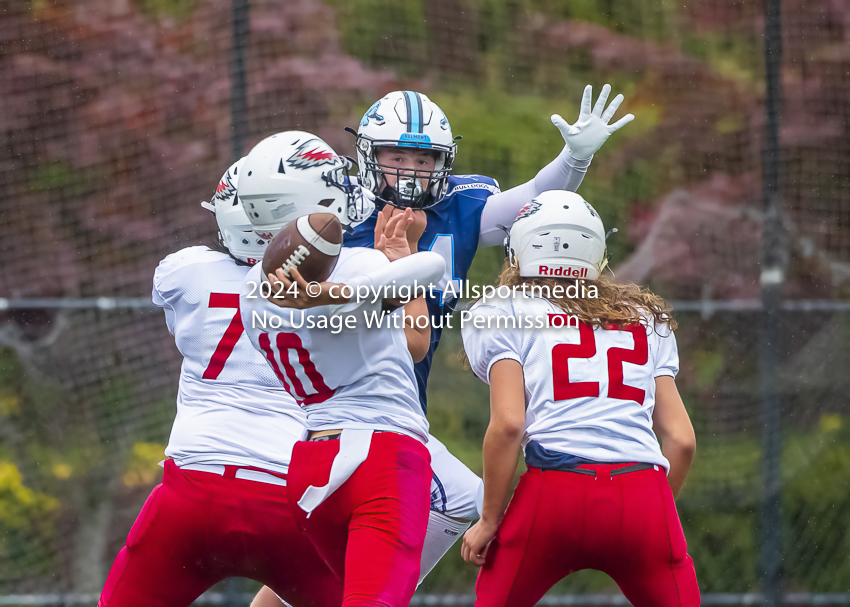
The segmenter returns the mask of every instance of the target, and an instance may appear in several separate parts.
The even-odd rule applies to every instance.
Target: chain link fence
[[[677,303],[682,370],[678,382],[697,431],[698,451],[691,476],[678,504],[706,604],[850,604],[850,309],[850,5],[840,0],[785,0],[782,4],[781,108],[775,162],[784,210],[775,229],[764,204],[766,129],[765,5],[734,0],[429,0],[35,0],[9,3],[0,16],[0,299],[0,605],[52,605],[91,603],[157,475],[173,417],[180,358],[160,314],[147,300],[155,264],[169,252],[214,238],[215,221],[196,204],[210,196],[228,163],[270,132],[296,128],[315,132],[344,154],[354,151],[345,131],[382,93],[402,88],[421,90],[442,106],[461,140],[455,171],[491,175],[507,188],[531,178],[564,144],[547,117],[556,112],[573,121],[584,84],[611,83],[637,118],[597,153],[580,191],[619,232],[608,242],[616,277],[644,283]],[[480,447],[488,416],[486,387],[462,367],[459,335],[448,330],[437,354],[429,396],[432,431],[475,470],[481,471]],[[775,241],[783,276],[772,347],[777,365],[769,380],[778,397],[779,424],[765,438],[762,279],[765,240]],[[467,605],[475,574],[454,549],[423,584],[415,605]],[[608,577],[581,571],[553,588],[548,605],[626,604]],[[768,524],[764,514],[766,443],[777,452],[779,520]],[[252,584],[215,589],[201,601],[207,604],[248,604]],[[501,261],[496,249],[479,251],[471,279],[491,284]],[[780,599],[773,595],[763,560],[764,544],[777,542]]]

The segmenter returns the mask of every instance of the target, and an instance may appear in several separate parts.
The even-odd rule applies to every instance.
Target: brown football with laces
[[[343,233],[341,224],[336,216],[330,213],[316,213],[300,217],[286,225],[270,242],[263,257],[262,268],[264,277],[282,267],[288,276],[291,268],[297,268],[306,281],[322,282],[327,280],[336,265],[343,240]]]

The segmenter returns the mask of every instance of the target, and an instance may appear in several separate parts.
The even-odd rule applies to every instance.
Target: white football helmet
[[[221,179],[215,193],[210,202],[202,202],[200,206],[214,213],[219,229],[219,242],[235,257],[247,263],[256,264],[261,260],[267,245],[267,240],[258,237],[254,232],[253,227],[241,205],[237,193],[239,174],[245,161],[245,156],[228,168]]]
[[[249,152],[241,169],[238,191],[239,198],[256,234],[269,241],[285,226],[298,217],[314,213],[331,213],[337,216],[344,228],[348,230],[366,220],[374,210],[374,197],[349,181],[347,171],[351,166],[350,160],[339,157],[325,141],[313,134],[301,131],[285,131],[268,137],[260,142]]]
[[[421,209],[430,207],[439,202],[445,195],[456,152],[456,146],[449,123],[443,111],[423,94],[410,91],[394,91],[374,103],[364,115],[358,128],[356,141],[359,183],[365,188],[394,206]],[[376,158],[377,147],[398,147],[431,150],[436,152],[436,165],[434,171],[406,170],[379,164]],[[383,175],[388,173],[395,173],[397,180],[395,188],[387,186]],[[423,190],[420,179],[427,180],[428,186]]]
[[[604,225],[596,211],[577,193],[560,190],[550,190],[542,193],[521,209],[505,241],[506,253],[512,267],[519,267],[519,272],[522,277],[551,276],[593,280],[598,279],[607,263]]]

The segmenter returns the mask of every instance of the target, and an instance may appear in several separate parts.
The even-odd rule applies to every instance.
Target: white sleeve
[[[381,266],[369,272],[350,279],[347,284],[355,288],[364,285],[372,289],[380,289],[386,287],[403,287],[410,288],[421,285],[427,289],[430,285],[435,284],[445,272],[445,259],[440,255],[430,251],[418,252],[393,262]]]
[[[350,313],[360,305],[373,299],[376,293],[385,290],[380,299],[395,298],[394,294],[401,289],[415,289],[415,294],[424,295],[439,279],[445,272],[445,260],[441,255],[428,251],[418,252],[398,260],[381,264],[367,272],[345,280],[345,284],[354,289],[354,295],[349,303],[341,306],[332,306],[333,314]]]
[[[494,195],[488,198],[482,213],[480,226],[479,247],[487,247],[502,244],[505,234],[497,225],[511,227],[520,209],[532,199],[543,192],[551,190],[561,190],[576,191],[583,179],[593,157],[580,160],[572,157],[566,145],[557,158],[541,169],[531,181]]]
[[[521,351],[521,330],[513,327],[503,320],[500,327],[496,319],[512,316],[513,313],[491,305],[477,305],[472,308],[468,317],[461,315],[461,331],[464,348],[472,369],[477,377],[489,385],[490,368],[498,361],[507,359],[514,360],[522,364]]]
[[[655,377],[664,376],[669,376],[675,378],[679,369],[679,358],[675,336],[667,323],[658,325],[653,330],[654,340],[657,344],[657,352],[655,356]]]
[[[172,335],[174,334],[175,312],[171,303],[166,298],[161,291],[161,283],[163,279],[162,272],[163,264],[161,263],[155,271],[153,282],[152,297],[152,301],[155,305],[164,309],[166,320],[166,324],[169,331]]]

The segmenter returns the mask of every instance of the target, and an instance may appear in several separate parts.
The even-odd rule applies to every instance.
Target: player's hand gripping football
[[[577,159],[586,159],[591,157],[604,143],[610,135],[621,128],[634,119],[633,114],[628,114],[613,124],[608,124],[624,99],[623,94],[618,94],[606,109],[606,105],[611,89],[610,84],[605,84],[595,105],[591,111],[592,93],[592,85],[586,85],[582,98],[580,114],[577,121],[570,126],[559,114],[551,115],[552,122],[560,131],[573,157]]]
[[[403,210],[393,207],[387,206],[379,212],[376,223],[374,248],[384,253],[391,262],[407,256],[417,251],[418,241],[424,231],[427,221],[424,211],[414,211],[409,208]]]
[[[270,273],[266,276],[272,287],[271,291],[272,295],[268,300],[279,307],[293,309],[306,309],[326,305],[341,305],[349,302],[350,298],[343,294],[349,292],[343,284],[328,282],[314,283],[308,283],[296,268],[290,269],[290,277],[285,273],[282,268],[278,268],[274,274]]]
[[[484,565],[488,547],[495,536],[498,529],[498,524],[493,524],[488,522],[483,519],[479,519],[463,536],[461,551],[463,559],[479,567]]]

